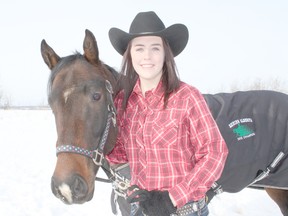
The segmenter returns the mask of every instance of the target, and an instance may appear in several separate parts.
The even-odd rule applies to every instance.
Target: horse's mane
[[[111,72],[114,77],[116,81],[116,86],[113,88],[115,88],[114,91],[114,95],[117,95],[119,91],[123,89],[123,86],[121,76],[123,76],[112,67],[106,64],[103,65]]]
[[[106,64],[103,65],[111,72],[115,79],[116,80],[120,79],[119,78],[119,74],[120,75],[114,68]]]

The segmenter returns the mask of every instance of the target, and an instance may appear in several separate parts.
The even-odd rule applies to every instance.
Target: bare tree
[[[6,96],[5,96],[3,91],[0,87],[0,109],[1,107],[5,109],[9,109],[11,105],[10,101],[12,101]]]
[[[1,106],[3,102],[2,103],[3,99],[3,93],[0,87],[0,106]]]

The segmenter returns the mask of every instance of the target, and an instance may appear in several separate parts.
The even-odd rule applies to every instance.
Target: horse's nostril
[[[70,178],[65,182],[60,182],[56,179],[52,177],[51,182],[51,188],[53,193],[57,198],[61,199],[64,203],[68,204],[77,203],[81,203],[86,200],[90,199],[89,198],[87,199],[88,191],[88,186],[86,182],[82,177],[78,175],[74,175],[74,176]]]
[[[57,197],[58,193],[58,189],[55,183],[55,181],[53,177],[52,176],[51,183],[51,189],[54,195]]]
[[[86,196],[88,192],[88,187],[86,182],[81,176],[77,175],[75,175],[74,178],[74,180],[72,184],[71,185],[71,189],[73,194],[76,199],[78,199],[78,200],[83,198],[86,197]]]

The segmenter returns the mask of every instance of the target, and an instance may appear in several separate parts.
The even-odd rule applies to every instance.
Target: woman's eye
[[[93,93],[92,98],[95,102],[96,101],[100,100],[101,96],[101,94],[99,93]]]

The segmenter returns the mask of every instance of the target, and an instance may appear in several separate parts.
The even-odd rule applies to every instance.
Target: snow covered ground
[[[0,145],[1,149],[0,164],[0,216],[83,216],[97,215],[112,216],[110,208],[110,199],[111,185],[97,181],[93,200],[87,203],[80,205],[65,205],[59,200],[55,198],[50,189],[50,181],[54,168],[56,160],[55,149],[56,134],[55,129],[54,118],[51,110],[0,110]],[[211,216],[281,216],[279,209],[264,191],[245,189],[237,194],[231,194],[225,193],[213,199],[209,207]],[[100,173],[102,177],[105,174]]]

